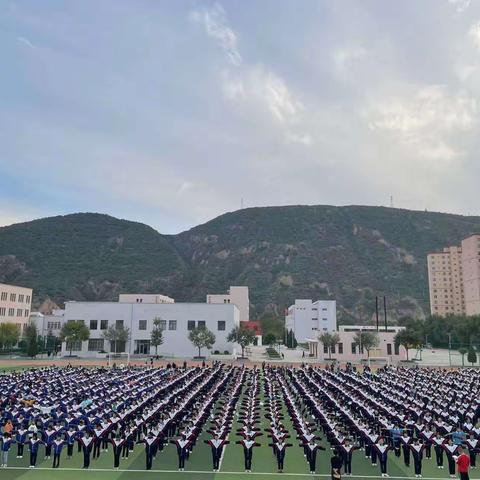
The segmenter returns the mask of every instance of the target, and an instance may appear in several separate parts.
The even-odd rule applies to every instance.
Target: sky
[[[300,0],[172,0],[27,0],[3,0],[0,6],[0,225],[73,212],[100,212],[149,224],[162,233],[177,233],[221,214],[244,207],[294,204],[389,205],[392,195],[394,207],[480,215],[480,0]]]

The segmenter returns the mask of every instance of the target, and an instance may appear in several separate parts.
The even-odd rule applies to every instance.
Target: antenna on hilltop
[[[394,208],[394,206],[393,195],[390,195],[390,208]]]

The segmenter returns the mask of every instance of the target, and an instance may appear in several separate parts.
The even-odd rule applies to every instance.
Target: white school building
[[[301,343],[309,341],[307,339],[315,338],[321,333],[325,331],[335,331],[337,327],[336,306],[336,301],[332,300],[327,301],[323,300],[319,300],[314,302],[311,300],[302,299],[294,301],[296,302],[288,308],[285,320],[285,327],[287,331],[292,331],[297,341]]]
[[[145,299],[140,303],[134,295],[128,303],[124,297],[122,302],[66,302],[63,322],[82,320],[90,330],[90,340],[83,342],[77,342],[73,344],[72,354],[81,357],[92,357],[104,355],[104,352],[115,352],[114,347],[102,337],[104,333],[110,325],[122,325],[130,330],[130,338],[125,344],[117,347],[117,353],[125,352],[131,355],[144,355],[155,354],[155,349],[150,343],[153,320],[159,317],[163,331],[163,344],[158,347],[158,355],[186,358],[198,355],[198,349],[194,347],[188,338],[189,332],[196,327],[204,326],[214,333],[216,340],[211,350],[202,349],[202,356],[209,357],[211,353],[228,354],[236,354],[237,349],[235,344],[227,342],[227,337],[233,328],[240,326],[239,311],[235,304],[179,303],[150,303]],[[62,347],[62,355],[69,355],[69,349],[64,341]]]

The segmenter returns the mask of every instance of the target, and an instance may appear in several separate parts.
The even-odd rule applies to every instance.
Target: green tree
[[[201,357],[201,349],[204,348],[211,349],[216,339],[214,334],[209,329],[204,326],[199,326],[201,327],[197,327],[190,331],[188,338],[195,347],[198,348],[198,357]]]
[[[155,355],[158,355],[158,346],[162,345],[164,340],[163,335],[163,330],[161,326],[162,321],[160,318],[156,317],[153,321],[153,328],[151,332],[151,345],[155,347]]]
[[[26,343],[26,354],[32,358],[36,357],[38,350],[38,334],[36,325],[32,322],[29,322],[25,329],[24,335]]]
[[[244,350],[246,346],[253,344],[255,337],[255,332],[251,329],[240,326],[240,327],[234,327],[227,337],[227,341],[233,343],[238,343],[241,347],[241,357],[244,358]]]
[[[405,348],[407,355],[407,360],[409,360],[409,349],[417,346],[421,343],[421,339],[417,330],[408,328],[399,331],[395,336],[394,342],[397,347],[401,345]]]
[[[359,345],[360,351],[364,348],[367,352],[367,358],[369,358],[371,350],[379,346],[379,338],[377,332],[371,331],[358,331],[354,336],[354,343]]]
[[[270,334],[269,333],[274,335],[278,338],[282,338],[284,334],[284,319],[279,317],[273,312],[266,312],[259,318],[259,322],[264,335]]]
[[[0,323],[0,347],[11,352],[11,350],[18,342],[20,338],[20,327],[12,322]]]
[[[466,365],[465,364],[464,359],[465,361],[465,356],[468,352],[468,349],[464,347],[460,347],[458,350],[461,355],[462,359],[462,366]]]
[[[125,347],[126,342],[130,339],[130,329],[126,327],[122,324],[117,324],[111,325],[105,330],[103,334],[103,338],[108,341],[112,345],[113,343],[113,354],[120,353],[118,351],[120,346]]]
[[[477,361],[477,355],[475,350],[473,346],[470,346],[468,350],[467,359],[469,363],[471,363],[472,367]]]
[[[82,342],[88,340],[90,336],[90,332],[84,322],[80,320],[70,320],[64,324],[60,332],[60,340],[66,342],[66,347],[69,351],[69,355],[72,356],[73,342]]]
[[[269,333],[263,337],[263,344],[266,345],[274,345],[277,343],[277,339],[275,335],[271,333]]]
[[[332,350],[340,341],[340,337],[338,333],[334,332],[333,333],[329,332],[323,332],[318,336],[318,340],[328,349],[329,359],[331,359],[331,356]]]

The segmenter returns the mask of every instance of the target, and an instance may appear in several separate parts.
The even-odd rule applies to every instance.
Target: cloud
[[[469,31],[469,35],[472,40],[473,44],[480,50],[480,21],[478,21],[470,27]]]
[[[367,49],[362,46],[353,46],[349,47],[345,47],[336,49],[333,52],[333,60],[335,67],[340,73],[344,73],[350,70],[353,64],[364,57],[369,53]]]
[[[457,12],[461,13],[468,9],[471,3],[471,0],[449,0],[449,3],[453,5],[456,8]]]
[[[16,38],[19,43],[26,46],[31,49],[35,49],[37,47],[26,38],[21,36],[17,36]]]
[[[203,25],[208,36],[209,36],[216,40],[226,54],[230,62],[234,65],[240,65],[242,62],[242,58],[237,47],[237,37],[234,31],[227,25],[226,14],[222,6],[216,3],[209,9],[195,10],[190,13],[190,19]]]

